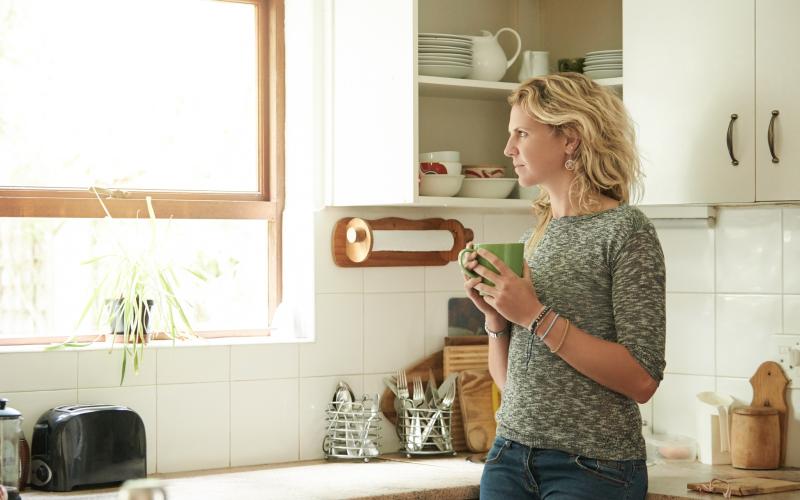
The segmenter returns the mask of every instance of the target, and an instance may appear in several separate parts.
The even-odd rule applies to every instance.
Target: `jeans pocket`
[[[511,441],[500,438],[496,438],[496,439],[492,447],[489,451],[485,463],[486,465],[497,464],[501,459],[506,450],[511,446]]]
[[[593,459],[581,456],[576,456],[574,460],[576,464],[580,469],[594,477],[601,479],[618,486],[627,486],[629,483],[629,478],[626,477],[626,469],[623,463],[618,461],[604,460]]]

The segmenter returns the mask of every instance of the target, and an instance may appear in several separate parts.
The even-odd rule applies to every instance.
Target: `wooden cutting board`
[[[458,393],[460,401],[460,407],[467,448],[473,452],[488,452],[495,438],[496,428],[496,423],[494,418],[492,389],[493,381],[488,369],[481,370],[464,370],[460,372],[458,379]]]
[[[759,407],[770,407],[778,410],[780,423],[781,437],[780,467],[785,463],[787,428],[788,422],[787,415],[786,390],[789,380],[785,375],[780,364],[772,361],[768,361],[761,364],[754,375],[749,379],[753,389],[753,399],[750,406]]]
[[[687,483],[687,489],[703,492],[719,493],[725,495],[730,489],[730,494],[734,496],[746,496],[800,490],[800,482],[789,481],[756,477],[740,477],[742,478],[722,479],[717,479],[704,483]]]
[[[444,346],[443,355],[443,376],[447,377],[450,373],[466,370],[488,370],[488,344],[482,345]],[[468,451],[460,401],[461,395],[458,390],[452,408],[451,433],[454,451]]]

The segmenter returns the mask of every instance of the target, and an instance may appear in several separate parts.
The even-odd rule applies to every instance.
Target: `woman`
[[[665,275],[663,254],[652,224],[639,210],[627,204],[632,190],[638,187],[640,172],[633,129],[622,102],[611,92],[578,73],[565,73],[535,78],[523,83],[510,97],[509,137],[504,153],[512,159],[521,186],[539,185],[542,193],[534,203],[537,224],[521,238],[526,247],[522,278],[516,275],[501,260],[481,249],[476,252],[499,269],[497,274],[478,264],[473,252],[466,265],[480,277],[465,277],[465,290],[485,316],[485,328],[489,335],[489,368],[495,382],[503,392],[498,415],[497,438],[487,457],[481,483],[481,498],[601,499],[644,498],[647,490],[646,456],[638,404],[649,401],[663,376],[665,331]],[[481,276],[493,281],[494,287],[481,283]]]

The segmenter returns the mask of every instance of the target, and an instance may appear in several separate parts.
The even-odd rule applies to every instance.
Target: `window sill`
[[[183,340],[154,340],[149,342],[146,347],[159,349],[163,348],[182,347],[224,346],[229,345],[254,345],[300,343],[312,343],[315,339],[286,336],[265,336],[226,337],[214,338],[195,338]],[[112,344],[111,336],[107,336],[109,340],[98,342],[93,342],[83,347],[65,347],[58,349],[50,348],[53,344],[0,345],[0,353],[39,352],[51,352],[88,351],[118,349],[122,348],[122,344],[118,340]]]

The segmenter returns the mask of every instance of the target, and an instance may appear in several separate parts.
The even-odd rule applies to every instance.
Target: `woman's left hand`
[[[484,294],[484,300],[508,320],[516,324],[525,325],[530,323],[537,311],[541,310],[541,305],[532,282],[529,266],[523,258],[523,276],[519,277],[505,263],[492,253],[484,249],[478,249],[477,253],[492,264],[499,272],[499,274],[476,262],[472,270],[480,276],[493,282],[496,286],[491,286],[485,283],[478,283],[474,288]]]

